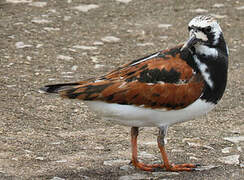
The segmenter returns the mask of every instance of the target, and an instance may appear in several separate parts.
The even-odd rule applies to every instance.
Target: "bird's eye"
[[[205,28],[204,27],[204,31],[207,33],[211,32],[211,30],[212,30],[210,26],[209,26]]]

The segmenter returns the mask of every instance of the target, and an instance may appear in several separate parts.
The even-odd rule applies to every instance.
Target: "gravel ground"
[[[244,45],[244,2],[232,0],[211,0],[207,1],[191,0],[182,1],[178,0],[84,0],[54,0],[44,1],[20,0],[0,0],[0,94],[0,179],[51,179],[55,180],[70,179],[214,179],[242,179],[244,175],[244,125],[243,121],[244,113],[243,69]],[[197,14],[211,14],[219,20],[230,49],[230,60],[228,86],[223,99],[215,109],[206,116],[185,123],[173,125],[169,130],[167,148],[171,162],[179,163],[186,162],[198,163],[212,168],[203,171],[170,173],[165,172],[149,173],[134,169],[130,164],[130,128],[104,122],[100,117],[90,112],[84,104],[78,101],[64,100],[55,96],[48,96],[38,92],[38,88],[46,84],[75,81],[103,74],[124,63],[168,47],[172,47],[186,40],[188,36],[187,29],[187,23]],[[160,161],[160,157],[156,142],[157,128],[142,128],[139,139],[140,158],[149,163]]]

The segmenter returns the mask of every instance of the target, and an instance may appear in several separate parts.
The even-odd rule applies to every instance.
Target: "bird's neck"
[[[195,51],[193,54],[193,58],[195,62],[198,69],[202,75],[205,81],[205,87],[202,97],[201,95],[201,99],[203,99],[206,101],[211,102],[215,104],[222,98],[226,85],[227,81],[228,58],[228,49],[224,41],[225,40],[220,40],[216,46],[212,46],[200,45],[195,47]]]

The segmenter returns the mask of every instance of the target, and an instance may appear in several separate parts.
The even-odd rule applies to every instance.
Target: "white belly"
[[[211,103],[198,99],[192,104],[183,109],[177,110],[172,110],[168,111],[163,109],[152,109],[130,105],[111,104],[109,103],[98,101],[85,101],[89,108],[97,113],[107,120],[110,120],[118,124],[121,124],[126,126],[143,127],[158,127],[172,124],[189,120],[197,116],[202,115],[213,109],[215,105]]]

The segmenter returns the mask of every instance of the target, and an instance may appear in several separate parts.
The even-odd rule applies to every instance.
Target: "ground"
[[[211,0],[207,1],[191,0],[184,1],[176,0],[150,0],[52,0],[39,2],[30,0],[0,0],[0,95],[0,179],[134,179],[241,179],[244,175],[244,121],[243,61],[244,55],[244,2],[232,0]],[[190,172],[168,173],[164,172],[148,173],[135,169],[129,164],[131,155],[130,138],[130,128],[106,122],[92,112],[80,101],[65,100],[56,96],[39,93],[38,89],[46,84],[75,81],[101,75],[127,62],[165,48],[172,47],[188,39],[187,23],[195,16],[200,14],[211,14],[217,18],[221,26],[230,51],[228,85],[223,98],[216,108],[206,116],[170,127],[168,134],[167,150],[171,161],[177,163],[190,162],[215,167],[208,170]],[[150,163],[161,161],[156,142],[157,128],[142,128],[139,136],[140,159]]]

